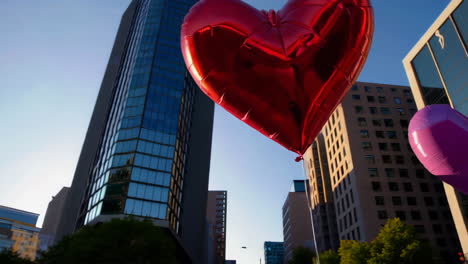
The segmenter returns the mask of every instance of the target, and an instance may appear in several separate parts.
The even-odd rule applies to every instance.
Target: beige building
[[[468,40],[468,1],[458,0],[453,0],[416,44],[403,61],[404,65],[418,109],[431,104],[449,104],[468,117],[468,50],[467,46]],[[466,258],[468,258],[468,196],[455,191],[450,185],[444,184],[444,187],[459,238]]]
[[[208,191],[207,212],[207,219],[208,231],[209,235],[212,235],[212,240],[207,242],[211,244],[207,246],[208,251],[208,255],[213,255],[208,257],[208,264],[214,263],[217,264],[224,264],[226,257],[226,227],[227,205],[227,191]]]
[[[397,217],[414,226],[421,237],[428,240],[434,249],[434,253],[448,263],[452,262],[455,258],[460,246],[441,181],[428,173],[418,161],[409,146],[407,131],[409,120],[417,110],[409,87],[367,83],[356,83],[333,113],[322,130],[325,148],[321,148],[319,156],[326,155],[332,195],[326,197],[333,200],[339,239],[369,241],[373,240],[389,218]],[[315,162],[316,157],[308,155],[304,158],[306,168]],[[312,192],[316,198],[315,186],[311,186]],[[309,179],[314,177],[309,174]]]
[[[317,246],[319,253],[330,249],[335,250],[339,249],[339,240],[336,222],[335,208],[331,183],[328,166],[328,161],[325,143],[323,135],[320,133],[311,146],[304,155],[304,168],[309,181],[311,199],[310,200],[310,207],[312,211]]]
[[[310,212],[308,204],[308,200],[306,190],[306,181],[302,180],[294,180],[290,192],[289,192],[282,208],[284,248],[284,263],[288,263],[292,258],[294,249],[298,247],[305,247],[314,250],[313,237],[312,229],[310,219]]]

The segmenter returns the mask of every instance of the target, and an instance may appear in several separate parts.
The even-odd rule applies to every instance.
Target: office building
[[[64,186],[52,199],[49,203],[44,219],[42,227],[39,235],[40,239],[40,250],[43,251],[47,250],[50,246],[54,245],[57,241],[55,239],[57,232],[58,226],[61,220],[64,209],[67,196],[70,188]]]
[[[294,180],[293,183],[282,208],[284,247],[284,261],[287,262],[292,259],[294,249],[298,247],[305,247],[314,250],[313,236],[310,218],[310,213],[307,193],[305,189],[308,183],[303,180]]]
[[[151,218],[156,225],[163,227],[174,236],[193,264],[201,263],[204,249],[204,237],[214,104],[198,88],[188,73],[180,49],[180,30],[183,19],[195,0],[133,0],[123,15],[91,119],[65,206],[66,210],[60,223],[58,237],[71,233],[84,225],[107,221],[112,218],[130,216]]]
[[[35,260],[39,244],[39,233],[40,229],[36,227],[37,220],[39,215],[37,214],[20,210],[3,206],[0,206],[0,251],[9,249],[19,254],[20,257],[32,260]]]
[[[404,65],[418,109],[433,104],[448,104],[468,117],[468,1],[452,0],[441,14],[403,60]],[[443,184],[446,193],[456,228],[466,258],[468,258],[468,196],[455,191],[449,184]]]
[[[304,168],[309,181],[310,197],[310,207],[312,212],[315,235],[318,251],[323,252],[327,250],[338,250],[340,244],[338,235],[336,215],[331,182],[329,173],[327,153],[323,135],[319,134],[312,144],[304,154]]]
[[[208,251],[209,257],[215,261],[213,262],[208,262],[208,264],[214,263],[217,264],[224,264],[226,256],[226,231],[227,203],[227,191],[208,191],[208,198],[206,215],[207,221],[209,228],[209,234],[213,238],[208,241],[209,245],[206,247],[214,250]]]
[[[322,131],[328,164],[329,176],[333,197],[339,239],[370,241],[374,239],[388,219],[397,217],[416,228],[422,239],[429,240],[436,258],[441,258],[448,263],[453,261],[460,247],[442,182],[425,170],[411,150],[408,140],[407,127],[412,116],[417,110],[409,87],[367,83],[356,83],[330,117]]]
[[[283,264],[284,258],[284,251],[283,242],[273,242],[267,241],[265,242],[264,243],[264,256],[265,264]]]

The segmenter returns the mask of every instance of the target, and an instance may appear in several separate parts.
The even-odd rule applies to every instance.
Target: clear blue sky
[[[0,204],[40,213],[40,224],[51,197],[62,187],[70,185],[86,130],[115,36],[120,17],[131,0],[0,0],[0,112],[2,116],[0,130]],[[294,162],[295,154],[288,152],[217,107],[215,115],[210,183],[210,189],[228,189],[227,257],[238,260],[240,264],[259,263],[264,240],[282,241],[281,208],[293,179],[303,178],[302,164]],[[376,23],[374,43],[366,67],[358,80],[363,81],[407,85],[407,79],[400,61],[448,3],[448,0],[374,0]],[[256,7],[266,9],[279,9],[286,0],[247,0]]]

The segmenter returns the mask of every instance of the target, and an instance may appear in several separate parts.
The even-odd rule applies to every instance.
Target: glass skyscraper
[[[264,243],[264,252],[265,264],[283,264],[284,253],[284,249],[283,242],[275,242],[267,241],[265,242]]]
[[[202,243],[206,206],[214,104],[198,89],[186,69],[180,49],[180,30],[183,19],[196,0],[133,0],[123,16],[86,137],[70,192],[66,214],[61,224],[61,235],[69,233],[84,225],[105,221],[111,218],[129,215],[152,218],[156,224],[166,227],[179,237],[194,263],[198,263]]]
[[[468,0],[452,0],[441,14],[408,54],[403,61],[416,103],[419,109],[432,104],[449,104],[458,111],[468,117]],[[455,191],[450,185],[444,184],[445,190],[457,231],[465,256],[468,257],[468,196]]]

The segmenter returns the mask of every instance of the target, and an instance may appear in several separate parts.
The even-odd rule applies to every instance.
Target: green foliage
[[[0,263],[3,264],[33,264],[34,262],[30,260],[22,258],[16,253],[11,251],[12,250],[0,250]]]
[[[82,228],[76,233],[66,237],[57,244],[44,253],[38,261],[39,264],[63,264],[102,263],[141,264],[160,263],[171,264],[176,263],[176,248],[175,243],[169,234],[168,234],[161,228],[154,226],[150,220],[141,221],[130,219],[115,219],[109,222],[100,224],[93,226],[86,226]]]
[[[328,250],[321,253],[320,254],[320,264],[340,264],[340,257],[337,252],[336,252],[332,250]],[[316,263],[318,262],[313,262]]]
[[[371,249],[369,244],[365,242],[362,242],[350,240],[343,240],[340,242],[339,255],[341,259],[340,264],[361,264],[366,263],[369,258]]]
[[[298,247],[294,249],[292,259],[287,263],[290,264],[312,264],[313,259],[314,255],[313,251],[308,248],[304,247]]]
[[[419,263],[432,264],[433,262],[429,244],[419,240],[413,227],[404,223],[400,219],[397,218],[389,220],[381,230],[377,237],[370,243],[354,241],[341,241],[339,252],[341,259],[341,264],[402,264]]]

